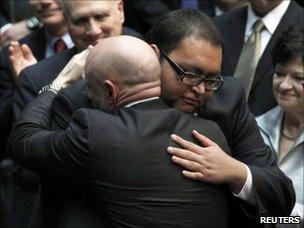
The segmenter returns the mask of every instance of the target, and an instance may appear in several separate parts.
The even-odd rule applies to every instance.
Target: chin
[[[186,104],[177,104],[176,106],[175,104],[175,108],[179,109],[181,111],[186,113],[190,113],[190,114],[194,112],[194,107]]]

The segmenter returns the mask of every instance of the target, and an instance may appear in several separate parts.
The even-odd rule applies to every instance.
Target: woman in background
[[[277,154],[278,160],[278,164],[281,169],[293,182],[296,195],[296,203],[291,215],[300,216],[303,224],[304,214],[304,192],[303,187],[304,183],[304,132],[303,128],[304,124],[304,73],[303,69],[304,51],[304,29],[303,22],[287,29],[277,41],[272,51],[272,59],[274,64],[275,70],[273,78],[273,90],[278,106],[277,106],[261,116],[257,117],[257,121],[264,139],[265,143],[269,145]]]

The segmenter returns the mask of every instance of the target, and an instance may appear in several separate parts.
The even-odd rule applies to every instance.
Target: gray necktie
[[[242,51],[237,64],[234,74],[234,76],[241,79],[245,85],[246,93],[246,98],[248,99],[249,94],[253,80],[257,64],[259,60],[260,56],[261,31],[264,27],[264,26],[263,22],[259,19],[254,23],[253,27],[253,31],[249,38],[247,40],[242,49]]]

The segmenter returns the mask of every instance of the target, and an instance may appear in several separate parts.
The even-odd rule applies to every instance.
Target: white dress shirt
[[[53,48],[55,43],[58,39],[62,39],[65,43],[67,47],[67,49],[71,48],[75,45],[74,44],[70,37],[68,33],[65,33],[63,36],[59,37],[56,36],[52,34],[45,30],[46,44],[46,54],[45,56],[46,58],[52,56],[54,54],[55,54],[54,48]]]
[[[286,11],[290,3],[290,1],[288,1],[284,0],[284,1],[262,18],[258,17],[254,12],[250,4],[248,4],[248,8],[247,6],[248,12],[247,22],[246,24],[244,41],[246,42],[248,38],[251,34],[253,30],[252,28],[254,23],[257,21],[255,20],[261,19],[265,27],[265,28],[261,33],[261,43],[259,52],[259,56],[261,57],[268,43]]]

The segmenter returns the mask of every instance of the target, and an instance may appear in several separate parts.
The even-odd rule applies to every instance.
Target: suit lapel
[[[299,6],[293,1],[292,1],[289,6],[287,10],[281,20],[278,26],[273,34],[262,55],[257,66],[252,86],[252,90],[253,89],[260,79],[266,76],[269,72],[273,72],[273,65],[271,59],[271,51],[273,48],[277,40],[281,35],[284,30],[291,25],[297,22],[298,13],[297,13]]]
[[[230,67],[230,69],[235,69],[237,62],[241,52],[244,41],[245,28],[246,24],[247,16],[247,7],[242,7],[241,9],[236,12],[238,13],[232,14],[233,16],[229,19],[228,24],[227,33],[229,33],[229,35],[225,36],[226,43],[224,44],[227,46],[227,50],[228,50],[225,55],[227,55],[226,60],[227,60]]]

